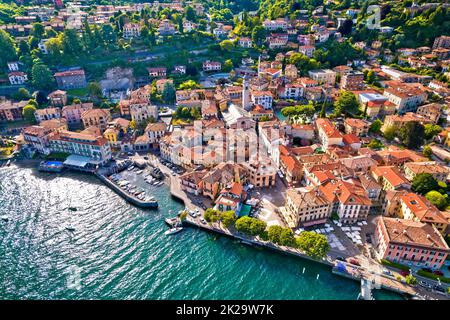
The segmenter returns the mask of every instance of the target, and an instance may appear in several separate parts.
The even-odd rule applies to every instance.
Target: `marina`
[[[10,215],[10,222],[0,224],[0,244],[4,250],[4,255],[0,256],[0,264],[8,270],[0,291],[0,299],[50,299],[154,299],[163,297],[167,299],[331,299],[356,299],[360,290],[357,282],[332,274],[330,267],[307,260],[244,246],[231,238],[218,237],[195,228],[187,228],[172,236],[163,235],[167,228],[165,222],[185,207],[173,199],[166,185],[152,189],[152,193],[159,205],[158,209],[150,211],[131,205],[118,196],[92,175],[67,171],[60,176],[39,172],[35,169],[13,166],[0,170],[0,177],[3,181],[0,193],[4,201],[0,209],[0,215]],[[66,274],[77,267],[82,275],[80,290],[72,290],[66,286]],[[398,295],[377,289],[374,293],[375,299],[401,299]],[[60,232],[68,225],[76,227],[76,232]],[[219,277],[211,270],[222,270]],[[186,283],[190,283],[191,290],[186,290]],[[70,207],[78,209],[71,212]],[[29,280],[24,283],[24,276]]]

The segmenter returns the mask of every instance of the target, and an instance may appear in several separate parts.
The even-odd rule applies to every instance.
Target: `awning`
[[[68,158],[64,161],[64,165],[69,166],[77,167],[82,168],[86,167],[86,165],[90,163],[90,158],[88,157],[77,155],[71,155],[67,157]]]

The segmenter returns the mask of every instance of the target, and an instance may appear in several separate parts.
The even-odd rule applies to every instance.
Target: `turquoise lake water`
[[[178,234],[171,236],[163,235],[167,228],[162,219],[173,215],[184,207],[172,199],[166,186],[152,187],[160,206],[158,210],[142,210],[131,206],[93,176],[70,172],[59,174],[38,173],[34,168],[20,168],[14,165],[8,168],[0,168],[0,215],[9,215],[9,222],[0,221],[0,299],[356,299],[359,292],[359,283],[333,275],[328,267],[261,249],[249,247],[227,238],[213,235],[191,227]],[[375,291],[376,299],[400,299],[398,295],[383,291]],[[72,233],[64,228],[71,224],[77,229]]]

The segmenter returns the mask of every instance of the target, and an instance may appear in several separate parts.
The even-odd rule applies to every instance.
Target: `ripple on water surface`
[[[31,168],[12,166],[0,169],[0,215],[10,215],[9,222],[0,222],[0,299],[348,299],[355,299],[359,293],[358,283],[332,275],[328,267],[260,249],[248,247],[230,239],[210,234],[197,229],[188,228],[181,233],[170,237],[163,235],[166,228],[163,219],[179,211],[183,207],[172,199],[166,186],[154,188],[159,205],[159,210],[141,210],[130,205],[92,176],[70,172],[59,174],[40,173]],[[377,292],[378,298],[395,299],[399,296],[385,292]],[[64,229],[71,223],[76,229],[74,233]],[[79,274],[80,286],[73,286],[73,279],[77,279]]]

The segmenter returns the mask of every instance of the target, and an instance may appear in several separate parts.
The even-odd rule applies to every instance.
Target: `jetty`
[[[139,199],[133,195],[130,194],[125,191],[113,182],[109,180],[106,176],[98,173],[95,173],[96,176],[110,188],[127,201],[132,204],[138,207],[143,208],[157,208],[159,203],[155,200],[149,201],[144,201]]]

